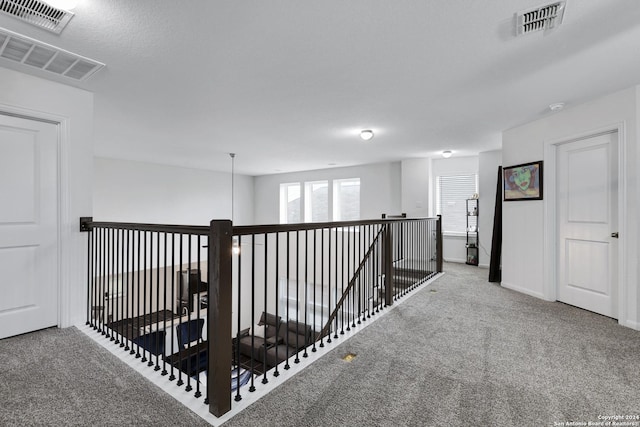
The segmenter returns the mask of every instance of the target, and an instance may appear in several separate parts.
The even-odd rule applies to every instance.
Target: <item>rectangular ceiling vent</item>
[[[561,25],[565,9],[565,1],[561,1],[547,5],[524,11],[517,13],[517,35],[522,35],[534,32],[546,30],[554,28]]]
[[[39,27],[55,33],[59,35],[75,14],[66,10],[54,7],[43,1],[39,0],[0,0],[0,12],[14,17]]]
[[[17,34],[0,27],[0,59],[3,59],[56,74],[77,81],[83,81],[105,66],[105,64],[61,49],[27,37]]]

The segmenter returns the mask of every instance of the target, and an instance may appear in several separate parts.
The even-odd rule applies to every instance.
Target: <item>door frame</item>
[[[57,175],[56,183],[58,192],[57,205],[57,275],[56,279],[57,299],[57,327],[71,326],[71,302],[70,298],[71,290],[71,282],[70,267],[75,264],[73,258],[77,251],[72,250],[73,230],[69,225],[73,223],[70,214],[69,203],[70,199],[69,172],[69,149],[70,143],[69,118],[45,112],[27,109],[7,104],[0,104],[0,115],[52,124],[57,127],[57,136],[56,147],[57,157],[56,161]]]
[[[617,263],[618,275],[618,323],[626,327],[627,309],[625,304],[627,293],[626,259],[627,199],[627,188],[625,160],[627,150],[626,143],[625,122],[619,122],[614,124],[560,138],[545,141],[544,146],[545,177],[544,218],[544,273],[543,296],[546,301],[557,301],[557,264],[558,260],[557,245],[558,234],[557,227],[557,209],[556,205],[557,189],[557,147],[563,144],[604,134],[617,132],[618,154],[618,229],[620,236],[618,240],[618,259]]]

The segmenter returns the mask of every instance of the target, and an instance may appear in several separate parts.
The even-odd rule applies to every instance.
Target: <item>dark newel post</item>
[[[436,248],[437,252],[436,254],[437,272],[443,272],[443,249],[442,226],[442,216],[438,215],[436,230]]]
[[[384,243],[384,258],[385,284],[385,304],[390,307],[393,303],[393,274],[394,276],[393,267],[393,239],[391,223],[385,224]]]
[[[209,363],[207,383],[210,413],[219,417],[231,410],[231,379],[232,349],[231,329],[232,283],[232,222],[227,220],[215,220],[210,223],[208,250],[208,281],[209,287],[208,294],[209,298],[208,317],[208,347]]]

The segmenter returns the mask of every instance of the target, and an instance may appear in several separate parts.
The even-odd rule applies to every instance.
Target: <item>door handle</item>
[[[611,232],[611,237],[614,238],[619,238],[619,233],[617,232],[613,232],[612,234]]]

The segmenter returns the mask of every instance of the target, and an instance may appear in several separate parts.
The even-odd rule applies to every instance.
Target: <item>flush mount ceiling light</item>
[[[374,132],[371,130],[363,130],[360,132],[360,136],[363,140],[367,141],[371,140],[374,136]]]
[[[563,109],[565,105],[565,103],[561,102],[557,102],[559,103],[554,103],[549,105],[549,109],[554,112],[557,111],[559,111]]]
[[[448,150],[442,152],[442,157],[445,158],[450,158],[452,155],[452,151]]]

